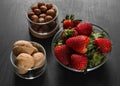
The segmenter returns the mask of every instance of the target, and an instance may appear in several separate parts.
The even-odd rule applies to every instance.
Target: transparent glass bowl
[[[41,23],[37,23],[32,21],[28,16],[28,12],[31,12],[31,7],[29,7],[27,13],[26,12],[26,17],[28,21],[28,24],[29,32],[35,37],[43,39],[44,38],[48,38],[52,36],[59,30],[58,17],[59,12],[57,6],[53,4],[53,6],[54,6],[56,10],[56,14],[54,18],[51,20],[47,22]],[[30,6],[38,4],[36,3],[34,4],[33,4]],[[39,29],[39,31],[36,31],[36,29]]]
[[[85,72],[84,70],[78,70],[67,66],[61,63],[56,57],[54,53],[54,45],[58,40],[58,39],[62,33],[63,28],[60,28],[60,29],[55,35],[52,41],[52,45],[51,43],[52,46],[51,47],[53,55],[59,64],[63,67],[69,70],[77,72]],[[110,55],[110,54],[111,53],[107,54],[104,56],[104,60],[98,65],[94,67],[90,68],[87,68],[86,72],[87,71],[88,71],[88,72],[96,69],[103,65],[107,60]],[[98,32],[103,31],[103,33],[107,36],[105,37],[110,39],[109,34],[103,29],[101,29],[103,28],[97,25],[93,24],[93,28],[95,32]]]
[[[40,76],[45,72],[47,64],[46,56],[46,52],[44,48],[41,44],[39,44],[36,42],[31,42],[33,46],[37,48],[40,53],[41,51],[44,55],[45,59],[42,65],[40,65],[40,66],[27,69],[18,67],[15,63],[16,57],[13,53],[14,52],[11,52],[10,57],[11,62],[15,73],[20,77],[24,79],[32,79],[36,78]],[[20,72],[24,73],[25,74],[20,74]]]

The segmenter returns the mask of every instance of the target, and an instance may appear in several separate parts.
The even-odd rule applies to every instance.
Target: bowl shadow
[[[58,75],[57,73],[57,79],[59,79],[55,81],[58,81],[55,83],[58,83],[58,86],[69,86],[67,85],[72,86],[76,86],[80,85],[87,86],[111,86],[109,85],[110,81],[109,76],[109,72],[107,68],[107,65],[105,64],[99,68],[95,70],[91,71],[89,71],[89,72],[85,74],[81,72],[76,72],[68,70],[60,65],[58,62],[57,65],[61,71],[61,73],[60,71]],[[60,84],[63,83],[65,84]]]
[[[39,77],[36,78],[31,80],[27,79],[23,79],[18,76],[15,74],[14,77],[15,86],[45,86],[46,83],[44,83],[45,79],[46,73],[45,71],[44,74]]]

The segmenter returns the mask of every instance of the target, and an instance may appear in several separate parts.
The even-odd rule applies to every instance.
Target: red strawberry
[[[83,20],[79,20],[77,19],[73,21],[74,23],[74,27],[75,27]]]
[[[92,24],[87,22],[81,22],[77,25],[76,29],[80,35],[85,35],[89,36],[91,34],[92,30]]]
[[[66,29],[74,27],[74,24],[72,20],[68,19],[66,20],[64,20],[63,23],[63,28]]]
[[[87,67],[88,59],[87,57],[83,55],[73,54],[71,56],[71,66],[76,69],[79,70],[83,70]]]
[[[78,33],[74,28],[74,35],[72,36],[77,36],[78,34]]]
[[[71,37],[66,40],[66,44],[70,47],[75,51],[79,53],[83,54],[87,52],[87,45],[89,44],[90,38],[88,36],[82,35],[77,36]]]
[[[100,52],[104,54],[107,53],[109,53],[110,52],[112,48],[112,44],[110,40],[105,38],[97,38],[97,40],[96,38],[94,42],[97,46],[98,47],[99,47]]]
[[[65,65],[67,65],[71,62],[69,62],[70,60],[70,56],[71,52],[68,46],[64,44],[63,45],[59,45],[54,48],[54,51],[55,55],[60,62]]]

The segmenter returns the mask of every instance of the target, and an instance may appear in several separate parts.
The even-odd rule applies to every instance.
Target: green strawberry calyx
[[[65,18],[66,19],[64,19],[60,22],[62,23],[66,20],[71,20],[75,23],[79,23],[83,20],[79,19],[75,19],[75,16],[73,14],[69,15],[67,14]]]
[[[74,29],[65,29],[63,32],[63,37],[67,37],[66,38],[70,37],[74,35]]]
[[[58,46],[63,44],[63,40],[61,38],[57,38],[59,39],[54,43],[54,47]]]

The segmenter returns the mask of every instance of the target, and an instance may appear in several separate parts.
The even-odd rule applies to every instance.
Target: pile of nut
[[[28,12],[28,16],[33,22],[38,23],[42,23],[47,22],[53,19],[56,15],[56,9],[53,5],[52,3],[46,3],[46,4],[43,2],[38,2],[37,5],[33,5],[31,6],[31,10],[32,11]]]
[[[16,41],[13,45],[13,53],[15,56],[15,65],[20,68],[16,69],[16,72],[19,74],[25,74],[30,71],[27,69],[36,68],[34,67],[39,67],[40,68],[44,66],[45,62],[45,56],[43,52],[41,50],[40,52],[37,46],[38,46],[36,43],[32,44],[31,42],[23,40],[20,40]]]
[[[33,33],[35,33],[31,30],[33,30],[39,33],[45,33],[53,31],[55,29],[57,29],[58,22],[57,24],[58,20],[57,22],[57,10],[55,6],[56,5],[51,4],[53,3],[48,2],[46,3],[42,2],[38,2],[38,3],[31,6],[30,10],[27,14],[28,16],[28,20],[30,24],[31,29],[29,30]],[[52,35],[52,34],[53,33],[49,34]]]

